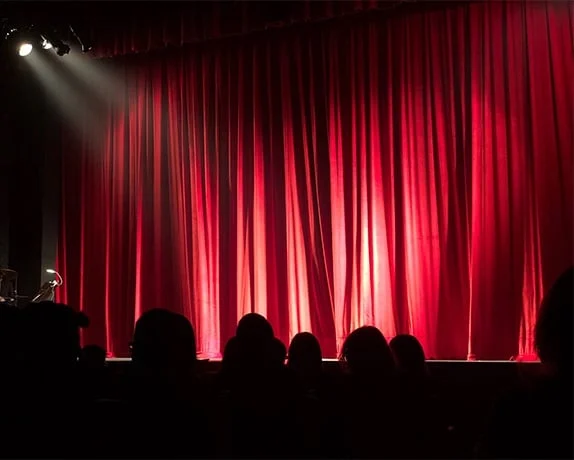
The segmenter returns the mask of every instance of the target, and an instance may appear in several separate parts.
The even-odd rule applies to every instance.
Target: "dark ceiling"
[[[242,0],[212,1],[183,0],[179,1],[156,1],[126,0],[118,2],[112,1],[71,1],[67,2],[9,1],[0,3],[0,18],[6,18],[17,21],[33,22],[37,21],[46,22],[80,22],[87,26],[95,26],[103,22],[102,26],[110,26],[127,20],[157,18],[178,14],[182,12],[204,14],[213,9],[214,4],[218,5],[221,10],[233,11]],[[450,0],[439,1],[431,0],[379,0],[375,2],[364,1],[364,3],[376,3],[379,8],[401,4],[401,10],[446,8],[469,2]],[[289,17],[293,10],[300,6],[301,1],[263,0],[249,2],[251,6],[263,11],[272,19],[278,21]],[[341,10],[353,10],[358,0],[333,0],[338,4],[349,4],[350,8],[337,8]],[[323,2],[325,0],[306,0],[311,4]]]

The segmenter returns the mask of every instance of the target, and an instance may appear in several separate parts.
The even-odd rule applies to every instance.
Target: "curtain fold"
[[[373,324],[389,338],[401,332],[417,335],[429,357],[499,359],[533,351],[532,331],[541,294],[573,261],[574,56],[573,5],[559,2],[490,2],[387,18],[374,17],[288,30],[158,54],[118,58],[112,62],[124,85],[120,96],[101,113],[98,136],[90,125],[64,146],[63,197],[58,266],[66,280],[59,299],[82,309],[93,319],[83,341],[105,345],[116,355],[126,354],[135,320],[147,309],[162,306],[187,315],[195,326],[200,354],[217,357],[242,314],[253,311],[264,314],[284,342],[301,330],[316,333],[327,356],[336,356],[345,335],[360,325]]]

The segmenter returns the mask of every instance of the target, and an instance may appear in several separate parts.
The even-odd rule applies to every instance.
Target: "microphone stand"
[[[59,286],[59,284],[56,280],[52,280],[45,283],[41,286],[40,290],[36,296],[29,302],[33,303],[37,303],[43,301],[53,301],[55,294],[55,288]]]
[[[47,272],[56,276],[57,280],[51,280],[47,282],[42,285],[39,292],[30,302],[33,303],[37,303],[43,301],[54,301],[55,295],[55,288],[61,286],[63,283],[63,279],[60,274],[56,271],[48,268]]]

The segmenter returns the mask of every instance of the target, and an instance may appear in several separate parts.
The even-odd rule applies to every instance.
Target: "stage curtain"
[[[377,325],[389,339],[400,332],[419,337],[429,357],[499,359],[532,351],[532,333],[537,307],[545,289],[573,260],[573,134],[574,119],[573,6],[569,2],[481,2],[461,7],[382,18],[378,16],[279,30],[244,38],[105,61],[122,84],[112,103],[84,106],[89,115],[67,127],[62,164],[62,214],[57,264],[65,279],[59,299],[85,311],[93,321],[83,341],[103,345],[116,355],[126,354],[135,321],[147,309],[162,306],[184,314],[193,322],[201,355],[217,357],[242,314],[255,311],[267,316],[281,340],[288,341],[296,332],[311,331],[319,337],[326,356],[335,356],[346,335],[359,325]]]

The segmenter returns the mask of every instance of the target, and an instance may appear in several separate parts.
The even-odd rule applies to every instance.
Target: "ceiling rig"
[[[92,49],[92,45],[85,37],[81,37],[77,32],[72,25],[68,24],[64,27],[59,28],[54,26],[43,24],[16,22],[5,18],[1,20],[0,38],[6,46],[11,47],[22,57],[29,55],[35,49],[54,50],[58,56],[63,56],[69,53],[71,49],[69,44],[71,39],[75,41],[80,45],[82,53],[87,53]]]

